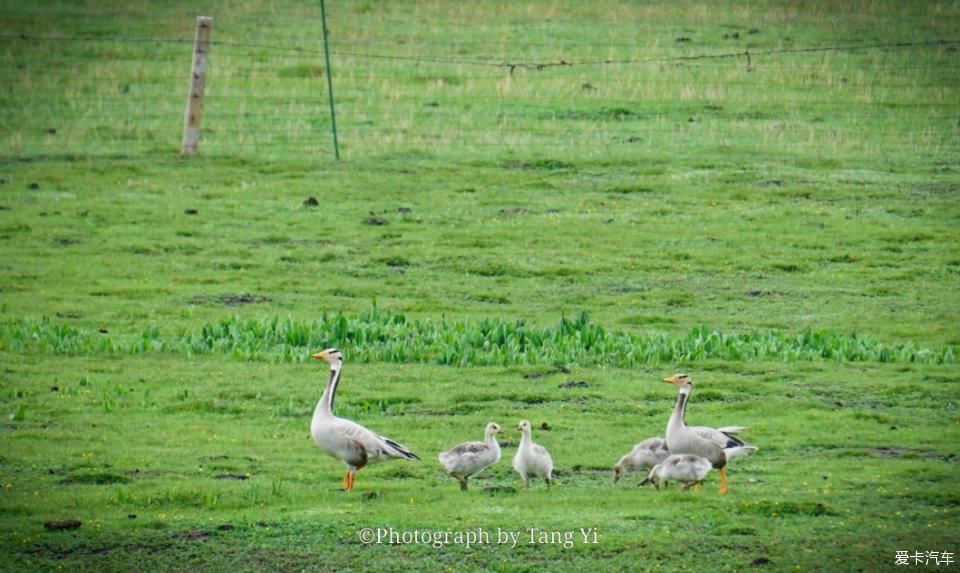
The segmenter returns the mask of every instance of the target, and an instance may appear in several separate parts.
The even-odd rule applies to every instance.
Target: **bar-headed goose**
[[[356,472],[364,466],[395,458],[414,460],[420,459],[401,444],[383,436],[378,435],[365,427],[350,420],[338,417],[333,414],[334,399],[341,375],[343,360],[341,352],[334,347],[312,355],[313,358],[326,361],[330,366],[330,376],[322,395],[315,409],[311,424],[311,436],[321,451],[344,462],[348,468],[343,480],[343,490],[352,491],[354,487]]]
[[[468,478],[499,461],[501,454],[500,447],[495,437],[501,430],[501,426],[492,422],[486,426],[484,442],[474,441],[462,443],[445,452],[439,454],[438,458],[448,473],[459,481],[461,490],[466,491],[468,487]]]
[[[714,468],[720,469],[720,493],[725,494],[727,490],[726,472],[725,468],[728,460],[753,452],[758,448],[745,443],[735,435],[746,428],[735,426],[724,427],[716,429],[698,426],[687,426],[684,418],[686,405],[692,388],[692,381],[687,374],[676,374],[663,380],[679,387],[677,402],[666,427],[666,439],[668,448],[672,454],[691,454],[707,458]]]
[[[664,438],[656,438],[649,438],[635,445],[631,451],[622,457],[613,467],[613,483],[615,484],[626,474],[627,470],[636,471],[647,471],[671,455]]]
[[[661,485],[665,487],[668,482],[675,481],[683,484],[682,489],[686,490],[695,485],[698,490],[700,483],[706,476],[712,468],[711,462],[705,458],[690,454],[674,454],[669,456],[663,461],[655,465],[650,471],[646,479],[638,485],[644,485],[648,483],[653,483],[656,489],[660,491]]]
[[[529,488],[529,477],[539,477],[545,479],[548,489],[550,489],[553,469],[553,461],[548,451],[542,446],[534,443],[531,436],[532,432],[530,422],[522,419],[517,428],[522,434],[521,441],[512,462],[513,468],[517,471],[524,483],[525,488]]]

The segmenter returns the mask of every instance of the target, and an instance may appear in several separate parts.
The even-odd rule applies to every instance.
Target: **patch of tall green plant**
[[[273,317],[258,319],[230,316],[206,325],[196,332],[164,336],[154,324],[135,337],[114,337],[43,320],[16,320],[0,324],[0,349],[74,355],[168,352],[191,355],[221,355],[244,361],[294,362],[303,360],[313,351],[331,346],[341,347],[352,362],[425,363],[459,366],[564,365],[625,367],[710,360],[760,361],[765,360],[797,361],[832,360],[851,362],[955,363],[957,349],[952,345],[926,349],[913,342],[882,343],[869,336],[813,329],[793,334],[771,330],[732,334],[698,325],[679,337],[656,332],[640,334],[621,330],[609,330],[591,321],[584,312],[573,319],[564,317],[554,326],[533,326],[524,321],[496,318],[462,321],[411,319],[400,313],[380,310],[375,306],[352,317],[337,313],[306,321]]]

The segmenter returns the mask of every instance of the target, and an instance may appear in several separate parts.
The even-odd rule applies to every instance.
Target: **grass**
[[[893,569],[896,551],[960,552],[957,545],[958,333],[958,43],[960,11],[955,3],[837,2],[354,2],[328,6],[342,161],[332,160],[319,17],[312,4],[247,2],[226,12],[214,2],[13,3],[0,0],[0,430],[0,571],[236,570],[679,571],[876,571]],[[744,436],[760,451],[731,465],[731,494],[718,496],[713,473],[699,494],[634,488],[635,475],[613,488],[609,468],[635,441],[662,433],[676,392],[658,380],[681,369],[697,381],[687,418],[694,424],[751,426]],[[348,357],[337,411],[405,443],[424,459],[362,470],[355,495],[338,491],[343,466],[319,455],[308,437],[309,419],[327,373],[307,355],[334,344]],[[178,158],[194,16],[215,17],[200,157]],[[440,469],[435,453],[480,434],[491,419],[504,426],[504,458],[464,495]],[[558,461],[557,488],[522,491],[509,465],[523,417]],[[362,544],[359,534],[373,531],[489,533],[490,543]],[[47,529],[43,523],[81,520],[78,529]],[[524,542],[499,543],[503,532],[520,534]]]
[[[313,176],[289,183],[233,160],[172,161],[143,166],[119,159],[115,175],[100,174],[92,161],[58,163],[55,173],[44,162],[9,163],[2,224],[8,276],[0,318],[46,317],[92,330],[139,332],[156,321],[168,332],[195,331],[230,314],[259,319],[268,314],[308,321],[325,312],[362,313],[376,297],[380,307],[415,317],[483,318],[493,316],[545,325],[586,310],[598,324],[641,332],[652,328],[677,336],[702,323],[727,333],[757,330],[862,332],[884,341],[912,341],[925,346],[956,344],[956,306],[951,304],[957,270],[951,248],[957,241],[951,177],[926,173],[845,175],[837,170],[806,169],[779,187],[760,173],[725,163],[705,173],[688,165],[665,167],[662,175],[638,176],[631,172],[644,166],[583,164],[582,171],[548,175],[490,165],[467,167],[467,175],[440,164],[421,164],[418,190],[391,161],[368,165],[375,171],[356,174],[357,165],[315,166]],[[656,193],[621,194],[615,181],[642,178]],[[465,193],[457,178],[472,178],[481,191]],[[396,190],[388,200],[371,190],[370,185],[384,185]],[[324,207],[303,207],[309,196],[324,197]],[[371,210],[390,224],[366,225]],[[191,189],[197,177],[206,178],[202,190]]]
[[[634,488],[639,477],[631,475],[617,487],[611,486],[609,466],[640,436],[661,434],[676,391],[657,380],[663,370],[577,368],[528,377],[524,368],[455,368],[431,365],[347,364],[339,411],[404,442],[425,459],[418,463],[394,462],[362,470],[355,496],[337,492],[342,469],[335,461],[319,457],[307,434],[307,421],[326,373],[320,364],[268,364],[143,354],[119,359],[56,356],[38,363],[31,354],[7,353],[6,377],[21,382],[5,388],[4,408],[25,404],[27,416],[4,427],[6,448],[2,476],[10,567],[46,568],[64,562],[83,569],[83,557],[96,553],[101,571],[137,558],[165,570],[207,551],[206,569],[216,570],[241,557],[250,571],[275,558],[277,568],[309,568],[319,552],[330,566],[363,560],[391,570],[408,558],[429,568],[543,565],[556,570],[581,568],[594,560],[616,568],[642,556],[668,570],[684,569],[670,548],[695,542],[705,555],[724,556],[720,570],[739,570],[764,557],[778,570],[808,565],[812,559],[838,566],[844,554],[857,566],[883,568],[899,547],[952,547],[958,500],[951,471],[957,454],[956,378],[953,366],[814,363],[803,365],[709,361],[701,365],[689,414],[691,421],[719,425],[733,421],[750,425],[747,435],[762,451],[731,466],[731,494],[718,497],[714,475],[699,494]],[[559,467],[556,488],[548,494],[538,482],[526,493],[505,461],[474,480],[473,492],[463,495],[433,457],[458,439],[476,438],[490,419],[504,424],[504,459],[510,458],[519,438],[513,427],[522,416],[533,421],[537,440],[551,449]],[[502,546],[495,543],[469,550],[453,542],[437,551],[422,545],[361,545],[357,536],[362,527],[401,530],[569,531],[597,527],[599,544]],[[43,532],[42,521],[71,518],[85,523],[76,533]],[[429,379],[432,392],[417,391]]]

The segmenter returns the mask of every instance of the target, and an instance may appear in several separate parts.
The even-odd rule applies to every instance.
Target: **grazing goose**
[[[550,489],[552,476],[553,464],[551,456],[544,447],[534,443],[531,436],[532,432],[530,422],[522,419],[517,428],[522,434],[522,438],[512,462],[513,468],[517,471],[524,483],[525,488],[529,489],[529,480],[530,476],[543,478],[546,482],[547,488]]]
[[[343,490],[353,491],[357,471],[367,465],[394,458],[417,460],[421,459],[404,446],[388,438],[376,434],[370,430],[352,421],[335,416],[332,411],[336,392],[341,374],[343,360],[340,351],[334,347],[312,355],[313,358],[324,360],[330,365],[330,376],[322,395],[315,409],[311,424],[311,434],[315,443],[323,452],[344,462],[348,468],[343,481]]]
[[[468,487],[468,478],[499,461],[501,454],[500,447],[495,437],[501,430],[501,426],[492,422],[485,427],[485,441],[464,442],[445,452],[439,454],[438,458],[448,473],[459,481],[461,490],[466,491]]]
[[[665,486],[670,481],[675,481],[683,484],[684,491],[695,485],[698,490],[701,482],[711,470],[712,465],[710,461],[705,458],[690,454],[673,454],[654,466],[650,471],[646,479],[638,485],[644,485],[648,483],[653,483],[656,489],[660,491],[661,485]]]
[[[664,438],[649,438],[635,445],[632,450],[621,458],[613,467],[613,483],[616,484],[625,474],[627,470],[639,471],[648,470],[671,455]]]
[[[687,374],[676,374],[663,380],[679,387],[677,402],[666,427],[666,439],[669,450],[674,454],[691,454],[707,458],[714,468],[719,469],[721,478],[719,492],[724,495],[727,491],[726,474],[725,468],[728,460],[747,454],[758,449],[745,443],[734,435],[746,428],[737,426],[723,427],[719,429],[687,426],[684,419],[686,405],[692,388],[692,381]]]

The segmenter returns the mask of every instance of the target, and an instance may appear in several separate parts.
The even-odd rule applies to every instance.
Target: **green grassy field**
[[[655,2],[328,2],[342,161],[333,160],[318,5],[253,1],[226,11],[216,2],[0,3],[0,495],[0,571],[236,570],[636,571],[950,571],[960,557],[958,304],[960,265],[960,4],[953,2],[656,3]],[[660,379],[685,370],[696,380],[687,421],[714,426],[741,424],[759,452],[730,464],[730,494],[718,496],[715,472],[699,493],[635,487],[639,475],[612,486],[609,467],[637,441],[663,432],[677,393]],[[320,454],[309,438],[309,420],[327,374],[308,354],[333,344],[347,356],[337,412],[407,444],[424,459],[365,468],[352,494],[340,492],[343,465]],[[195,15],[215,18],[200,156],[178,157]],[[503,460],[461,493],[435,456],[459,441],[479,439],[491,419],[505,427]],[[523,490],[509,465],[524,417],[557,462],[556,488]],[[479,533],[438,543],[363,543],[364,531]],[[915,552],[951,552],[954,564],[914,564]],[[45,521],[80,520],[78,529],[48,530]],[[909,566],[894,565],[897,551],[909,551]]]

